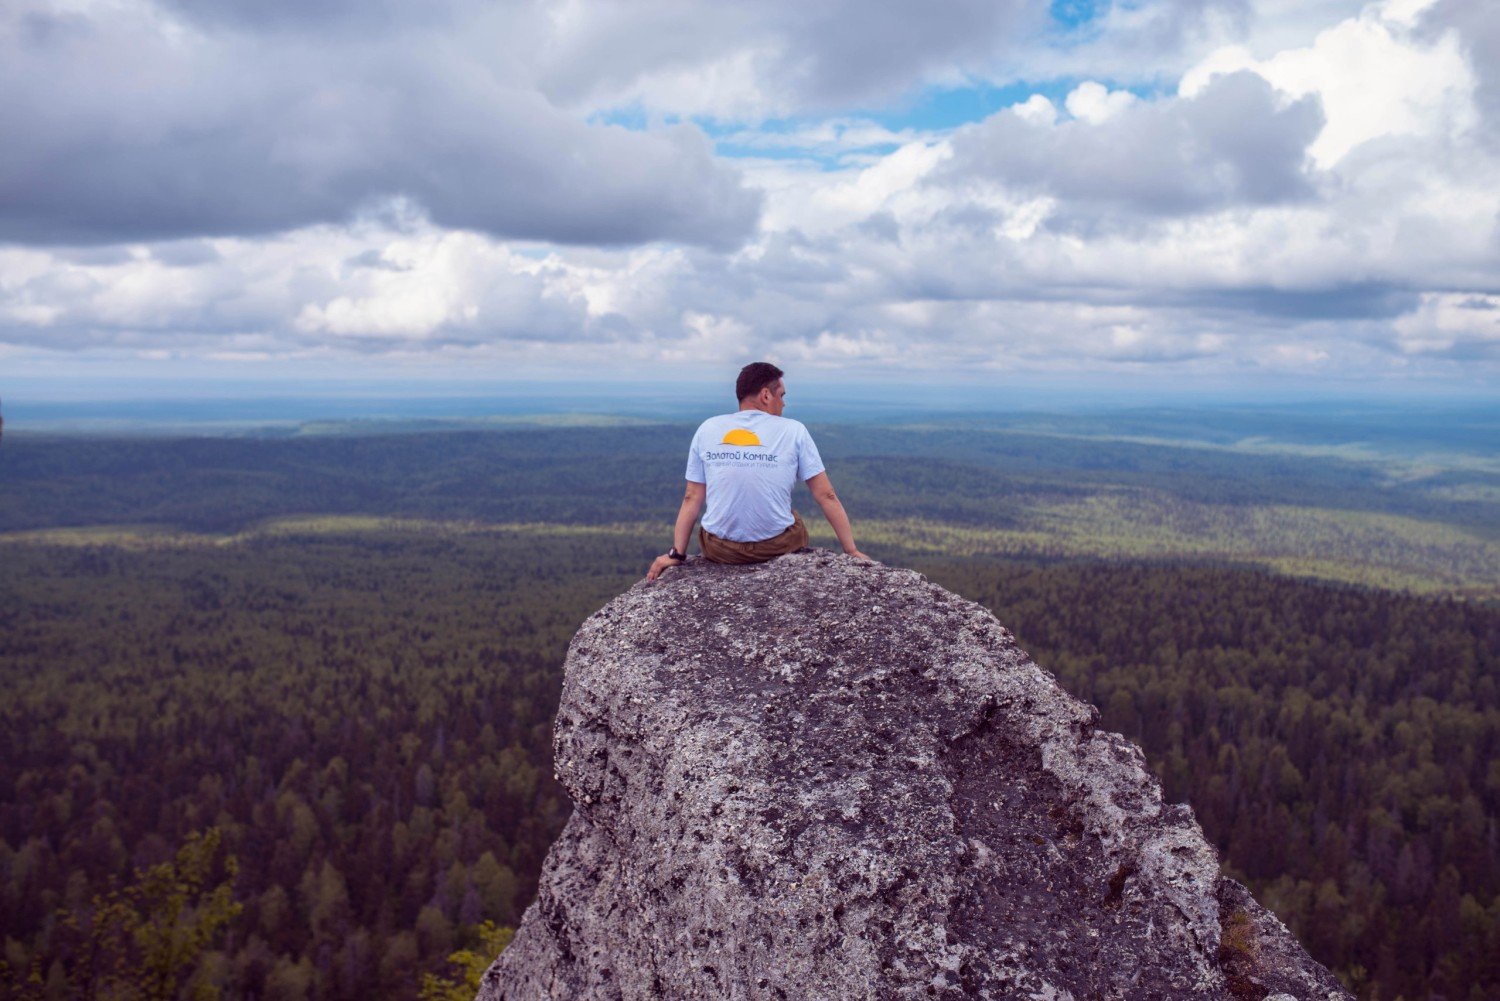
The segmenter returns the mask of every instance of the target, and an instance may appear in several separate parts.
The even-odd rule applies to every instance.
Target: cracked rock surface
[[[722,566],[695,559],[651,584],[639,583],[585,622],[571,644],[555,734],[556,768],[575,810],[545,863],[539,893],[511,944],[484,976],[480,1001],[554,999],[1255,998],[1285,995],[1301,1000],[1351,997],[1242,886],[1221,877],[1217,858],[1187,807],[1166,805],[1138,747],[1097,727],[1097,711],[1064,692],[990,613],[915,574],[816,549],[757,566]]]

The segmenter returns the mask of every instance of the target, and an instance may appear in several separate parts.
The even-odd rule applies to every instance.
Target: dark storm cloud
[[[1271,85],[1255,73],[1243,72],[1217,78],[1195,97],[1139,102],[1098,123],[1076,120],[1055,125],[1028,120],[1009,109],[956,134],[953,157],[939,177],[950,184],[973,179],[994,180],[1020,192],[1053,195],[1066,203],[1064,217],[1080,205],[1105,205],[1151,216],[1178,215],[1236,205],[1261,205],[1298,200],[1313,193],[1306,169],[1306,151],[1325,121],[1317,98],[1307,97],[1283,106]]]
[[[692,126],[650,134],[588,124],[466,58],[456,41],[418,34],[395,43],[340,46],[337,41],[268,39],[239,32],[206,35],[170,29],[135,12],[101,14],[94,20],[30,13],[0,22],[0,242],[95,243],[268,232],[339,220],[393,197],[411,200],[439,225],[563,243],[618,245],[661,239],[719,247],[736,246],[754,230],[760,196],[744,187],[737,172],[714,159],[709,142]]]

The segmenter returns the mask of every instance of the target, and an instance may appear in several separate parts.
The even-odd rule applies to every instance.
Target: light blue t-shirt
[[[776,536],[792,525],[791,492],[797,481],[806,481],[825,470],[811,435],[800,422],[755,410],[708,418],[694,434],[687,463],[686,480],[706,484],[706,502],[701,521],[704,529],[715,536],[737,542],[757,542]]]

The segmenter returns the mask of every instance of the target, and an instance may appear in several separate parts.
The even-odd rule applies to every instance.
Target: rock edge
[[[819,550],[805,550],[756,567],[725,567],[695,559],[653,584],[638,583],[583,624],[570,646],[555,733],[556,770],[575,811],[546,861],[538,894],[512,943],[483,977],[481,1001],[581,998],[1255,998],[1340,999],[1351,997],[1242,886],[1220,876],[1217,856],[1186,806],[1166,805],[1138,747],[1097,727],[1098,711],[1065,693],[990,613],[915,574]]]

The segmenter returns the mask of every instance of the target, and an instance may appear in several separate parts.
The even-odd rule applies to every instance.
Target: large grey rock
[[[1121,736],[1096,729],[1097,711],[1067,694],[1023,652],[990,613],[917,575],[823,551],[805,551],[756,567],[725,567],[694,560],[652,584],[640,583],[584,623],[571,645],[555,734],[557,771],[576,808],[545,864],[538,899],[482,983],[482,1001],[552,999],[1237,998],[1344,998],[1348,995],[1244,889],[1220,876],[1217,859],[1187,806],[1166,806],[1139,750]]]

